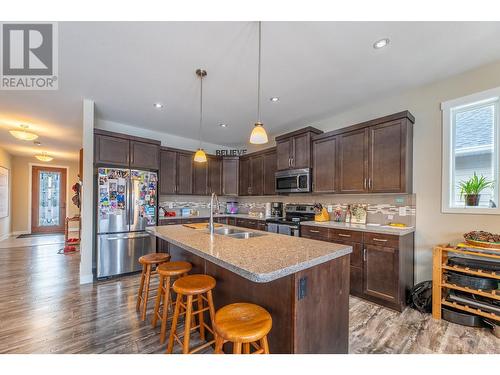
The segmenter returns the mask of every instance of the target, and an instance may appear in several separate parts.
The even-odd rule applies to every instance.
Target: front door
[[[31,233],[60,233],[64,232],[64,226],[66,215],[66,169],[62,168],[57,168],[37,166],[32,166],[32,208]]]

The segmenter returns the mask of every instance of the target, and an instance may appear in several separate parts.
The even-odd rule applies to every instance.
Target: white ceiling
[[[198,138],[199,82],[194,72],[199,66],[207,69],[208,75],[204,83],[204,101],[205,115],[203,139],[208,142],[225,145],[246,143],[256,118],[257,22],[238,22],[86,23],[64,22],[59,24],[59,91],[0,91],[0,127],[8,129],[22,122],[28,123],[40,134],[44,149],[61,157],[76,157],[80,145],[81,123],[81,101],[84,97],[94,99],[98,118],[191,138]],[[262,53],[262,119],[272,136],[304,126],[380,95],[392,95],[403,90],[447,77],[500,59],[500,23],[450,22],[264,22]],[[32,154],[34,148],[15,140],[5,130],[0,133],[0,142],[13,153]],[[391,39],[389,47],[379,50],[372,49],[373,42],[385,36]],[[161,110],[153,109],[153,102],[161,102],[166,106]],[[281,97],[278,103],[270,103],[271,96]],[[228,128],[218,127],[221,122],[228,123]]]

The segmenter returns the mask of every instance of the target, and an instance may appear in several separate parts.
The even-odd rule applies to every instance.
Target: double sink
[[[266,235],[265,233],[253,232],[248,232],[244,230],[237,229],[225,227],[223,228],[219,228],[214,230],[214,233],[220,235],[226,236],[231,238],[240,239],[248,239],[254,237],[258,237]]]

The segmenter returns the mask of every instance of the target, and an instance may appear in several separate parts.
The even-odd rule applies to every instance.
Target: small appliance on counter
[[[227,202],[226,205],[226,213],[229,214],[237,214],[238,212],[238,202]]]
[[[269,216],[275,217],[279,217],[279,218],[283,217],[283,203],[281,202],[271,202],[270,205],[270,214]],[[267,212],[266,215],[267,217]]]

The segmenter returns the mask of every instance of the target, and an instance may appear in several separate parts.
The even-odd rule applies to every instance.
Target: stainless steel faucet
[[[213,219],[214,211],[214,202],[215,204],[215,209],[216,213],[219,213],[219,201],[217,195],[213,192],[211,196],[210,207],[210,212],[209,229],[210,235],[214,235],[214,217]]]

